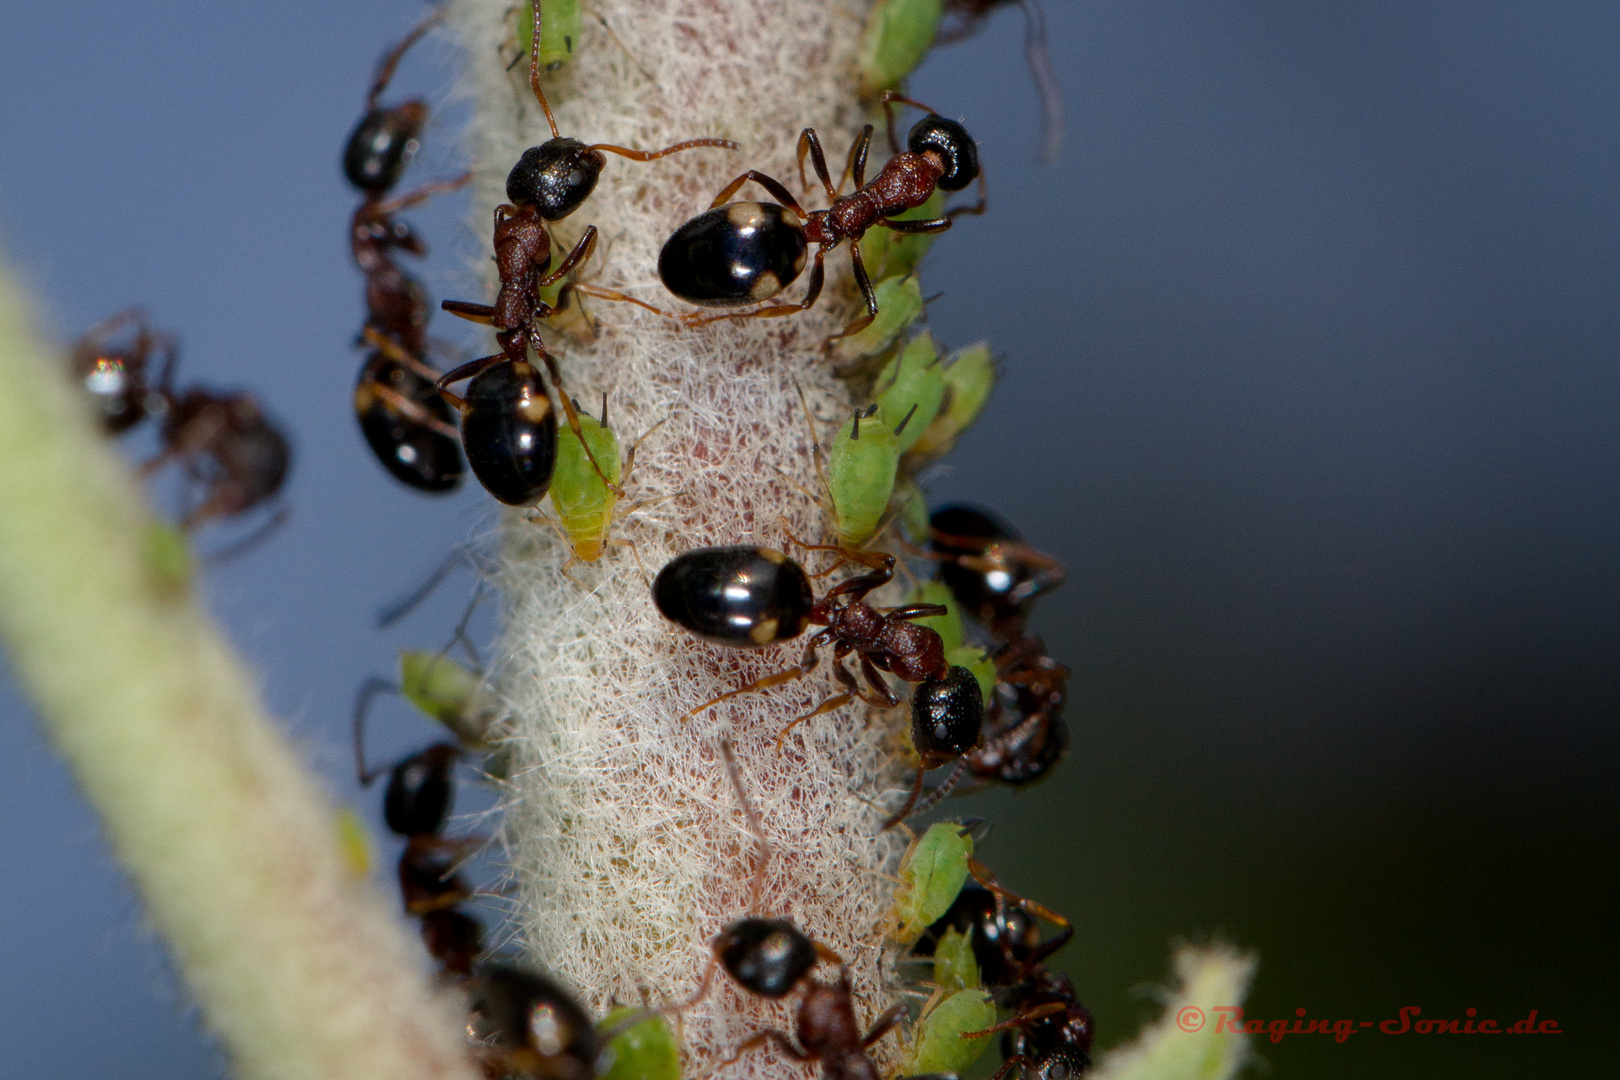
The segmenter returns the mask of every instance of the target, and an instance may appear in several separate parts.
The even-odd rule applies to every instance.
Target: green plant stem
[[[473,1078],[454,1020],[454,1004],[432,993],[402,923],[344,859],[329,801],[256,703],[253,679],[199,608],[175,562],[157,558],[163,528],[144,507],[135,481],[91,423],[88,412],[35,332],[16,284],[0,269],[0,525],[0,625],[14,674],[33,700],[43,726],[101,818],[113,851],[136,884],[151,922],[168,942],[178,969],[240,1078],[333,1079]]]

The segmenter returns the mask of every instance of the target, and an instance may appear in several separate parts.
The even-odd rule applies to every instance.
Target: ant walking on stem
[[[510,505],[527,505],[546,493],[557,461],[557,421],[544,385],[527,359],[530,347],[544,363],[571,431],[585,443],[577,412],[562,386],[556,360],[540,340],[535,323],[553,314],[553,307],[540,299],[539,290],[556,283],[591,255],[598,235],[594,226],[587,227],[575,247],[553,268],[552,240],[545,224],[566,218],[590,196],[606,163],[604,151],[645,163],[687,149],[703,147],[738,148],[732,140],[705,138],[685,141],[653,152],[606,144],[587,144],[561,135],[539,81],[542,4],[534,4],[530,87],[549,124],[553,138],[524,152],[507,177],[506,192],[510,203],[495,208],[493,246],[501,286],[493,305],[444,300],[441,308],[459,317],[494,327],[500,352],[465,363],[438,379],[436,388],[461,413],[464,449],[475,474],[494,497]],[[623,493],[606,475],[586,442],[587,457],[605,484]],[[617,294],[576,284],[575,291],[616,300]],[[470,379],[464,398],[449,392],[448,385]]]

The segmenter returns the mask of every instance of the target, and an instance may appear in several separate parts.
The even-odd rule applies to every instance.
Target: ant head
[[[388,109],[372,109],[363,116],[349,137],[342,159],[343,172],[351,184],[372,197],[380,197],[395,185],[404,169],[414,157],[420,146],[419,136],[428,116],[428,109],[424,101],[412,100]]]
[[[526,150],[509,174],[506,185],[507,198],[517,206],[533,206],[543,219],[553,221],[565,218],[580,206],[595,188],[606,159],[601,153],[573,138],[558,137]]]
[[[914,125],[908,136],[908,151],[919,155],[931,153],[941,158],[946,171],[935,183],[943,191],[956,191],[965,188],[979,176],[980,169],[976,144],[962,124],[931,113]]]
[[[749,917],[730,923],[714,941],[715,954],[727,971],[738,983],[753,993],[770,998],[787,996],[819,958],[814,943],[789,920]]]

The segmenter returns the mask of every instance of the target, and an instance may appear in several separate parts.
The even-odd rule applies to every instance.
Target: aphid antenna
[[[380,766],[373,771],[366,768],[363,740],[364,725],[372,702],[378,694],[398,694],[402,692],[399,685],[377,676],[370,676],[361,685],[357,693],[352,715],[352,739],[358,780],[361,788],[367,788],[380,776],[393,766]]]
[[[432,570],[417,587],[404,597],[377,610],[377,630],[384,630],[406,617],[432,595],[453,570],[464,564],[480,572],[477,548],[466,542],[454,545],[449,555]]]
[[[899,436],[917,412],[919,407],[919,403],[914,403],[911,408],[894,429],[894,434]]]
[[[830,483],[826,474],[822,457],[819,433],[805,393],[798,381],[794,379],[794,386],[800,401],[807,425],[810,432],[813,461],[815,469],[824,489],[830,490]],[[826,500],[820,496],[814,496],[815,501],[826,508]]]
[[[942,290],[923,299],[922,303],[925,308],[946,295],[946,291]]]
[[[900,824],[902,820],[917,817],[929,811],[949,794],[966,770],[966,757],[958,757],[951,772],[946,778],[900,818],[892,820],[884,827],[888,828]]]

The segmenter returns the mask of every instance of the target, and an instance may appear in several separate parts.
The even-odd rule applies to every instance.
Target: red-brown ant
[[[536,322],[553,314],[553,308],[539,297],[538,290],[557,282],[591,255],[597,237],[595,226],[587,227],[577,244],[556,267],[552,267],[552,241],[544,223],[567,217],[591,194],[606,163],[603,151],[644,162],[698,146],[736,149],[737,143],[722,139],[691,139],[653,152],[605,144],[588,145],[561,136],[540,83],[541,4],[535,4],[529,85],[551,128],[553,138],[524,152],[507,177],[506,190],[510,204],[495,208],[493,243],[500,287],[494,306],[447,300],[440,306],[454,315],[494,327],[501,352],[461,365],[437,380],[444,398],[462,412],[463,446],[475,474],[490,493],[509,505],[531,504],[547,492],[556,460],[556,419],[544,385],[526,359],[530,348],[544,361],[566,418],[594,463],[571,401],[562,388],[556,362],[536,333]],[[472,380],[463,399],[444,388],[463,379]],[[575,284],[577,292],[613,298],[618,294]]]
[[[1063,756],[1069,744],[1069,732],[1062,714],[1066,700],[1069,669],[1049,656],[1040,637],[1019,637],[1005,646],[995,659],[998,670],[996,693],[989,707],[983,742],[965,755],[966,768],[978,779],[1021,788],[1044,778]]]
[[[70,349],[68,360],[70,369],[95,404],[95,412],[108,434],[119,434],[132,427],[161,405],[148,382],[147,371],[156,354],[163,354],[165,369],[173,363],[178,346],[172,335],[149,327],[145,312],[138,308],[130,308],[112,315],[88,329]],[[130,340],[115,347],[111,342],[127,327],[134,328]]]
[[[888,117],[893,155],[869,183],[864,179],[867,154],[874,128],[868,124],[853,142],[848,159],[856,190],[843,196],[832,182],[815,129],[804,128],[796,148],[802,184],[807,153],[831,203],[827,209],[807,213],[779,181],[753,169],[739,176],[722,190],[706,212],[685,223],[667,240],[659,256],[659,277],[672,293],[692,303],[710,307],[734,307],[766,300],[789,286],[804,268],[808,244],[817,244],[807,293],[801,302],[721,314],[674,316],[693,326],[725,319],[786,316],[812,307],[821,293],[826,253],[849,241],[855,278],[868,310],[833,339],[856,333],[872,322],[878,311],[877,298],[864,267],[857,243],[869,228],[880,226],[902,233],[931,233],[948,229],[957,215],[982,213],[985,208],[984,181],[976,144],[963,126],[904,96],[887,91],[882,98]],[[919,221],[894,219],[896,214],[925,204],[936,190],[959,191],[977,178],[981,194],[976,205],[956,207],[937,219]],[[893,103],[911,104],[929,113],[909,132],[907,151],[900,151],[893,129]],[[769,192],[778,203],[725,202],[751,179]]]
[[[161,432],[163,450],[142,467],[142,475],[150,475],[172,460],[182,462],[188,480],[202,486],[202,499],[182,517],[182,527],[189,531],[209,521],[240,514],[274,497],[281,489],[291,466],[291,447],[286,437],[263,413],[255,397],[243,392],[221,393],[195,386],[176,396],[168,387],[173,363],[167,365],[157,393],[166,404]],[[280,515],[271,524],[280,524]]]

